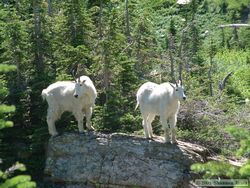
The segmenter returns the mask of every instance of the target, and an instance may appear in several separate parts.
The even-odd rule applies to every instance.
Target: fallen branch
[[[233,73],[231,72],[227,74],[227,76],[222,80],[224,81],[220,81],[219,85],[219,89],[222,91],[225,87],[225,85],[230,76],[232,76]]]
[[[127,45],[120,53],[124,53],[122,52],[127,51],[125,50],[133,44],[135,43],[133,41]]]
[[[230,27],[235,27],[233,28],[238,27],[250,27],[250,24],[228,24],[224,25],[220,25],[217,27],[221,28]]]

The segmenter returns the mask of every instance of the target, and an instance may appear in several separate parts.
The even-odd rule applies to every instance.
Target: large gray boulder
[[[178,141],[178,145],[166,144],[163,143],[163,138],[158,137],[153,140],[148,140],[141,137],[131,136],[120,134],[104,134],[91,132],[83,135],[75,133],[66,133],[60,136],[50,138],[48,145],[45,173],[48,177],[48,181],[59,187],[75,188],[94,187],[108,187],[112,188],[133,187],[164,188],[174,188],[189,187],[190,176],[189,171],[190,165],[196,162],[205,162],[208,150],[198,145]]]

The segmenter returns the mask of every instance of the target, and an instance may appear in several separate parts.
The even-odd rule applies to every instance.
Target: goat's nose
[[[76,94],[73,96],[76,98],[78,98],[78,95]]]
[[[183,100],[186,100],[186,97],[183,97]]]

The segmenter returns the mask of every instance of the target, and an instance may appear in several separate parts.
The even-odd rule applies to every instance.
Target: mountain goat
[[[160,116],[160,120],[164,130],[165,142],[170,142],[168,122],[169,122],[171,131],[172,139],[172,143],[177,143],[175,135],[176,134],[175,129],[177,118],[177,116],[180,104],[180,100],[185,100],[186,98],[182,85],[180,80],[178,84],[166,83],[158,84],[150,82],[144,83],[139,89],[137,93],[137,104],[135,110],[139,105],[143,120],[142,124],[144,129],[145,137],[148,138],[153,138],[153,133],[151,124],[157,114]]]
[[[93,129],[92,125],[90,120],[92,115],[92,112],[97,94],[95,87],[89,77],[85,76],[82,76],[74,81],[59,81],[50,85],[42,91],[42,95],[43,99],[47,101],[48,105],[47,116],[47,120],[48,128],[50,135],[55,136],[58,134],[55,125],[55,121],[59,119],[63,113],[63,112],[67,111],[72,112],[74,116],[78,122],[78,127],[80,134],[84,131],[83,127],[83,123],[84,115],[86,116],[86,127],[89,129]]]

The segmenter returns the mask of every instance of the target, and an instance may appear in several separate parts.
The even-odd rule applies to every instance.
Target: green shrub
[[[204,164],[199,163],[191,165],[191,170],[204,174],[203,177],[206,178],[211,178],[222,177],[238,179],[242,178],[249,178],[250,172],[250,160],[248,159],[242,166],[238,167],[231,164],[225,160],[226,161],[210,161]],[[227,130],[234,138],[240,142],[240,149],[236,152],[235,157],[240,157],[245,156],[249,158],[250,154],[250,139],[249,130],[243,128],[233,127],[229,127],[225,129]]]
[[[16,164],[4,171],[0,170],[0,188],[32,188],[36,187],[36,183],[32,181],[31,182],[31,177],[28,175],[21,175],[13,176],[13,173],[18,170],[21,171],[25,171],[26,169],[24,165],[17,162]],[[14,124],[10,121],[7,121],[6,118],[8,118],[8,113],[14,112],[15,111],[15,107],[13,106],[4,105],[0,105],[0,129],[2,129],[8,127],[12,127],[13,125]],[[13,66],[1,65],[0,66],[0,72],[8,72],[15,69]],[[2,162],[1,158],[0,160],[0,164]],[[0,93],[0,97],[1,95],[3,93]],[[0,141],[0,146],[1,144],[1,139]],[[0,99],[1,101],[1,97]]]

